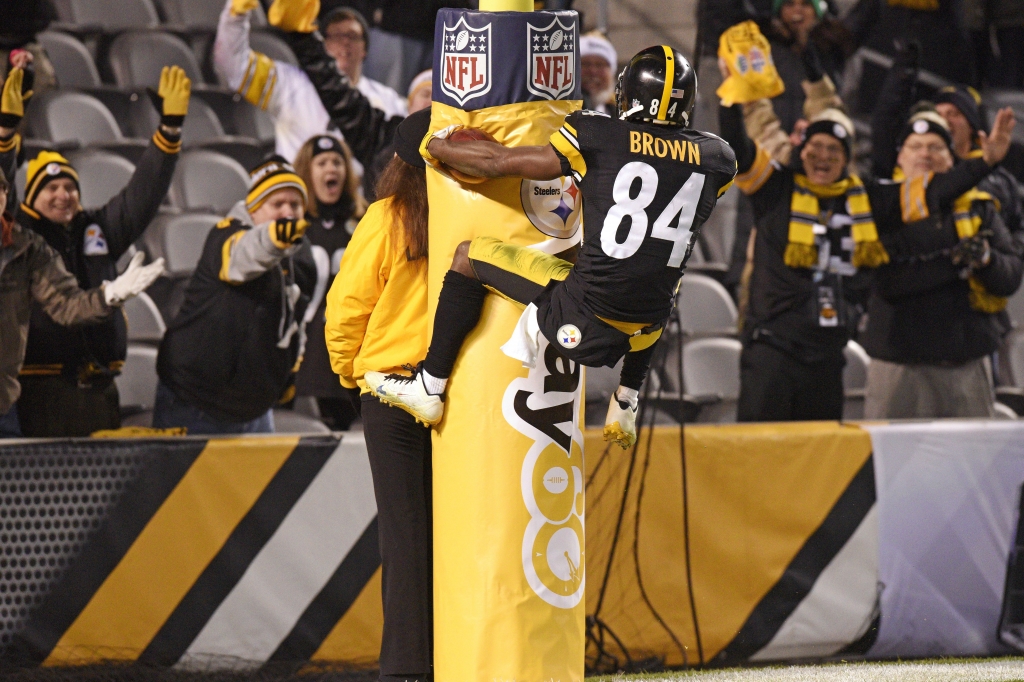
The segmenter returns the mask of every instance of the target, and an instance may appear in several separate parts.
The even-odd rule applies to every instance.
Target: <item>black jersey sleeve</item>
[[[581,111],[576,111],[566,117],[561,127],[551,135],[550,142],[559,157],[563,176],[573,177],[578,183],[582,181],[587,172],[587,164],[585,158],[585,148],[582,140],[586,139],[584,132],[588,123],[587,116]]]
[[[717,196],[721,197],[732,185],[737,172],[737,157],[732,147],[720,137],[709,133],[703,133],[707,139],[702,145],[706,159],[704,167],[718,180]]]

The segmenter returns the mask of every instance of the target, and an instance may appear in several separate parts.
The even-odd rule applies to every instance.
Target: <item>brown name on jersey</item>
[[[630,152],[664,158],[669,155],[674,160],[700,165],[701,161],[699,145],[689,141],[673,139],[666,140],[646,132],[630,131]]]

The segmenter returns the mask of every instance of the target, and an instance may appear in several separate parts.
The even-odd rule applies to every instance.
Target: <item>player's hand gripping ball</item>
[[[497,140],[491,135],[482,129],[461,127],[455,130],[447,136],[447,139],[454,143],[472,141],[479,141],[483,140],[497,143]],[[486,181],[487,178],[470,175],[457,170],[441,162],[441,165],[446,173],[461,183],[466,184],[478,184]]]

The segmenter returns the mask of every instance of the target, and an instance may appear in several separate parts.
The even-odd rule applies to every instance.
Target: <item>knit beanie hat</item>
[[[932,133],[937,135],[943,139],[952,154],[954,152],[952,139],[947,121],[933,109],[926,108],[911,115],[898,136],[896,149],[900,149],[911,134],[923,134]]]
[[[70,178],[75,184],[76,188],[80,189],[78,174],[65,157],[57,152],[43,150],[36,157],[28,162],[23,207],[32,210],[32,205],[42,190],[49,182],[61,178]]]
[[[406,98],[411,99],[417,90],[422,87],[432,87],[432,69],[428,69],[421,72],[414,77],[409,86]]]
[[[290,188],[298,190],[302,197],[304,206],[308,203],[307,189],[304,182],[289,162],[279,155],[272,155],[258,165],[250,171],[250,189],[246,198],[246,208],[251,213],[257,210],[272,193],[281,189]]]
[[[340,155],[344,158],[345,156],[339,140],[335,137],[331,135],[319,135],[314,138],[311,158],[314,158],[320,154],[330,152],[334,152]]]
[[[933,99],[935,104],[946,103],[954,105],[963,115],[976,133],[985,128],[980,106],[981,102],[980,94],[975,89],[968,86],[948,86],[940,90]]]
[[[854,129],[852,121],[841,110],[830,108],[821,112],[813,119],[805,130],[803,138],[805,144],[814,134],[822,133],[834,137],[843,145],[847,160],[852,160],[852,148],[854,136]]]
[[[604,36],[598,32],[594,31],[581,36],[579,44],[580,57],[593,56],[597,56],[603,58],[614,72],[618,66],[618,61],[617,52],[611,42]]]

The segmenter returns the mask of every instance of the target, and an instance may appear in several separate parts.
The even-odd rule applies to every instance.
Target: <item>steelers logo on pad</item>
[[[557,340],[563,347],[571,349],[577,347],[582,339],[581,331],[574,325],[570,324],[566,324],[559,328],[557,335]]]

